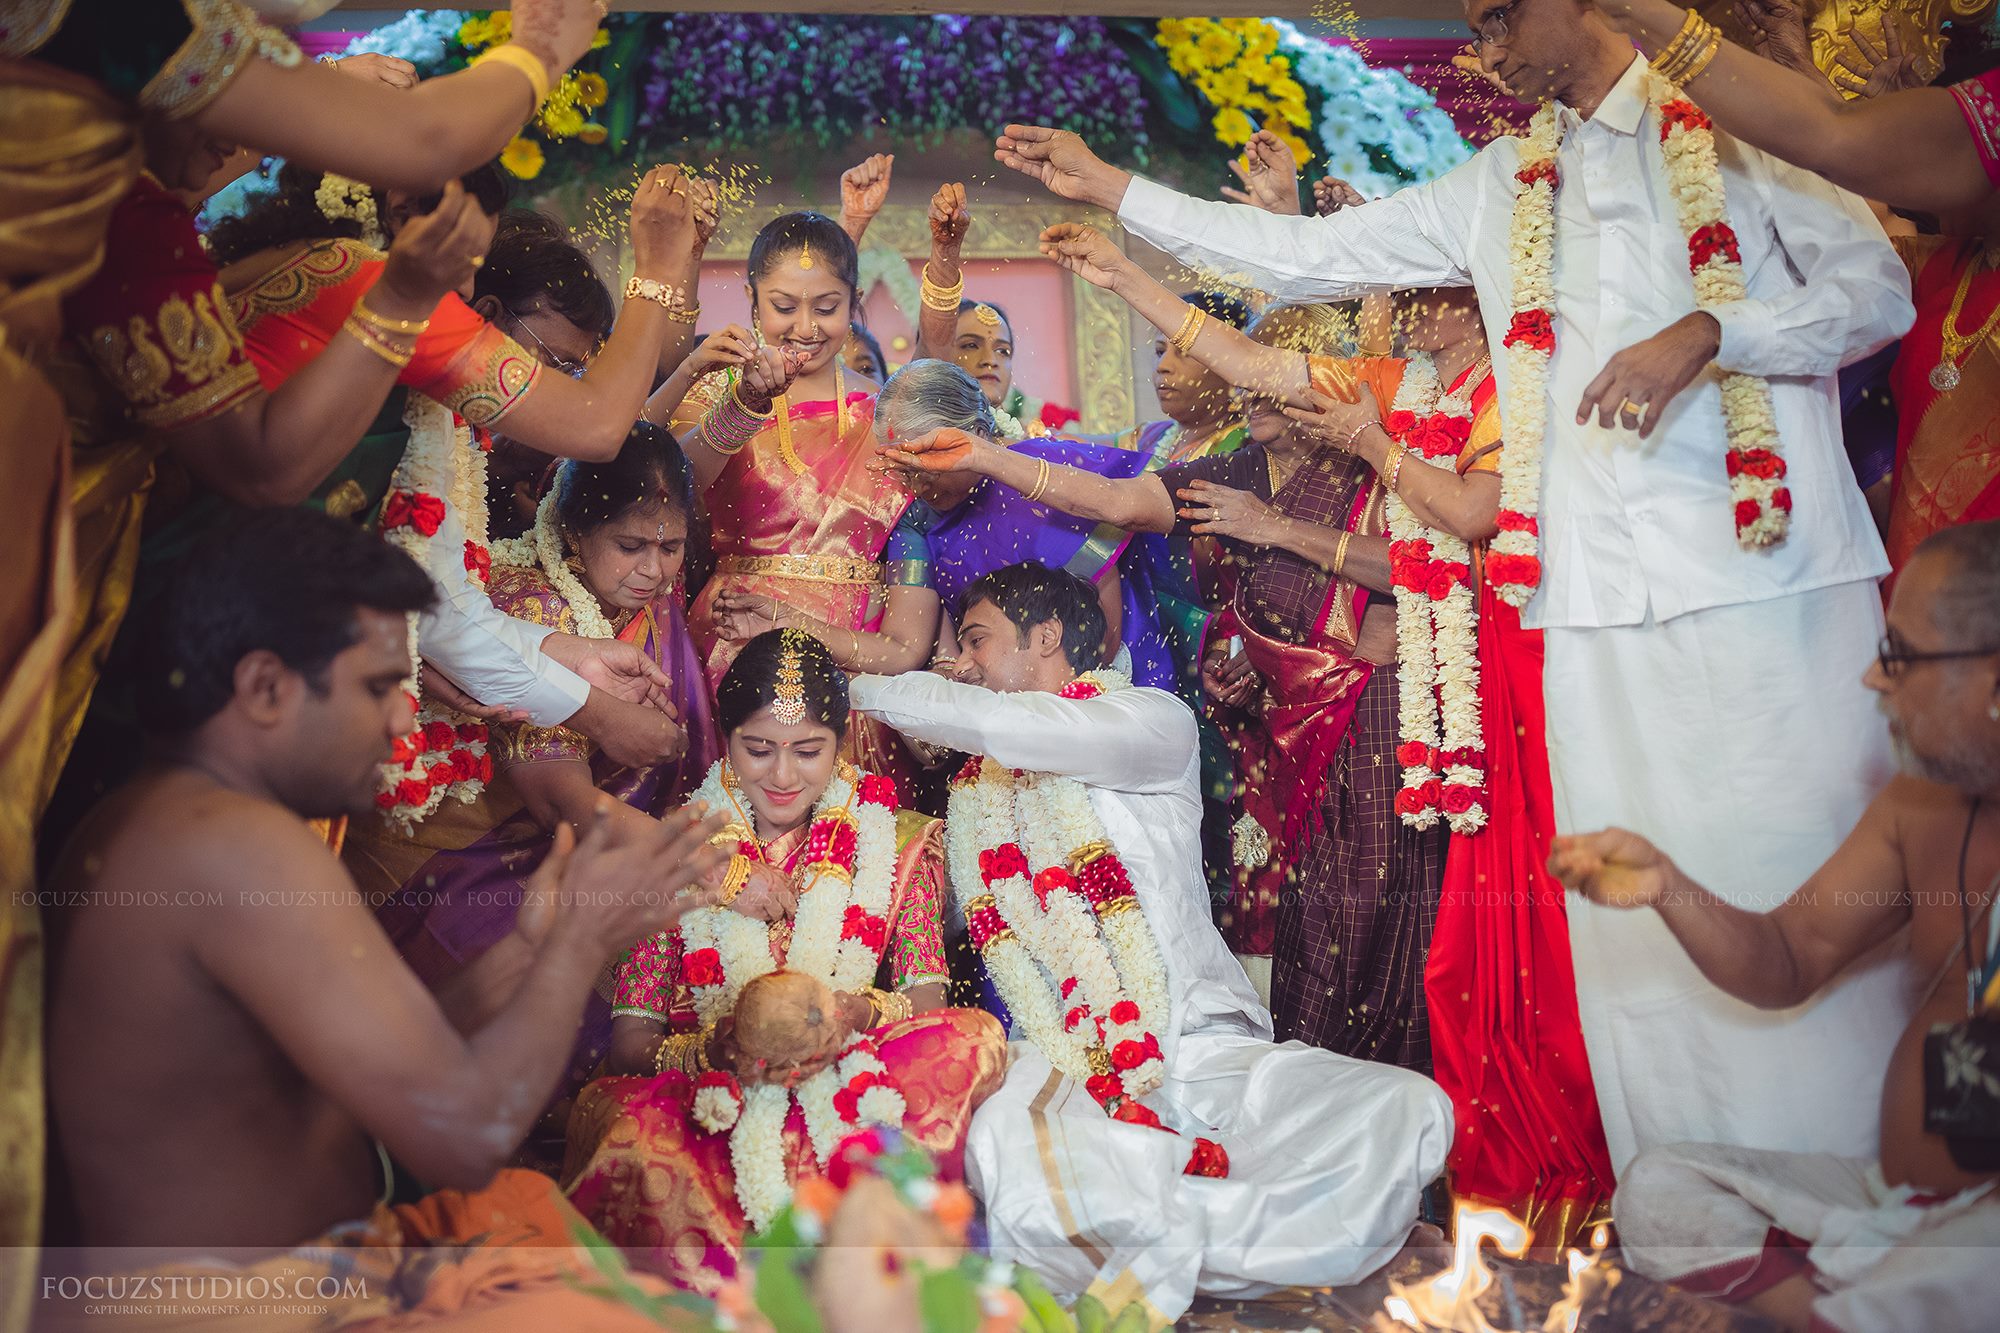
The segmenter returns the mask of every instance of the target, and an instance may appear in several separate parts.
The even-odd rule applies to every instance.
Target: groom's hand
[[[1100,160],[1076,133],[1039,126],[1009,124],[996,142],[995,158],[1007,166],[1034,178],[1060,197],[1117,211],[1131,180],[1131,175]]]
[[[1644,340],[1614,355],[1584,392],[1575,418],[1578,425],[1585,424],[1594,410],[1602,427],[1636,431],[1641,438],[1650,437],[1669,403],[1715,359],[1720,345],[1720,326],[1713,315],[1698,310]]]

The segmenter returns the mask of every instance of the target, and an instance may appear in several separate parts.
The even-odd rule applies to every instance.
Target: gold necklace
[[[808,469],[797,453],[794,446],[790,417],[790,408],[787,395],[780,394],[773,401],[777,421],[780,457],[795,475],[804,475]],[[849,424],[845,398],[843,363],[837,354],[834,363],[836,417],[837,421],[837,442],[844,446]]]
[[[1983,255],[1975,254],[1970,258],[1965,271],[1958,284],[1952,304],[1942,326],[1940,359],[1930,372],[1929,383],[1936,392],[1943,393],[1956,389],[1962,379],[1959,363],[1970,350],[1985,340],[2000,323],[2000,301],[1996,305],[1976,334],[1964,335],[1957,332],[1957,324],[1972,283],[1983,262]]]
[[[1266,453],[1267,469],[1273,500],[1296,471],[1298,464],[1294,464],[1291,471],[1281,472],[1277,458],[1267,448]]]

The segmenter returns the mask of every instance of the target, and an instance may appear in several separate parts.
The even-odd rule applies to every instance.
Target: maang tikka
[[[782,725],[795,725],[806,718],[803,669],[797,639],[803,635],[797,630],[786,630],[781,633],[781,651],[771,712],[774,719]]]

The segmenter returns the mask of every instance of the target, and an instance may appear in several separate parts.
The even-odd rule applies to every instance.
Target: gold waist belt
[[[772,577],[814,582],[853,584],[880,584],[884,581],[882,567],[878,562],[852,557],[803,555],[777,555],[752,557],[725,557],[718,563],[718,572],[727,575]]]

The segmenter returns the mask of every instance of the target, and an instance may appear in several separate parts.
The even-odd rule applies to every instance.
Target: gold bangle
[[[886,991],[869,985],[863,992],[870,1005],[873,1019],[871,1030],[909,1019],[913,1014],[913,1002],[909,996],[896,991]]]
[[[948,287],[937,283],[931,278],[928,261],[922,272],[921,303],[928,308],[944,313],[956,314],[962,301],[965,283],[962,272],[956,283]]]
[[[675,1039],[674,1034],[669,1032],[662,1035],[659,1041],[654,1048],[651,1058],[652,1071],[656,1076],[665,1072],[667,1062],[668,1050]]]
[[[748,408],[741,398],[740,391],[742,386],[740,380],[731,388],[731,396],[736,408],[749,416],[762,421],[769,421],[775,414],[775,407],[760,413]]]
[[[413,351],[395,347],[376,333],[366,324],[350,315],[343,323],[342,330],[352,336],[366,348],[398,370],[406,368],[413,356]]]
[[[1341,534],[1336,548],[1331,572],[1337,576],[1343,571],[1348,547],[1353,535],[1351,531],[1344,530]]]
[[[1711,25],[1708,30],[1706,42],[1690,63],[1688,67],[1676,82],[1683,87],[1703,73],[1719,53],[1721,38],[1719,30]]]
[[[549,94],[551,80],[545,64],[532,52],[517,44],[509,43],[494,47],[474,58],[469,64],[473,69],[492,61],[518,70],[529,81],[534,99],[534,107],[538,109]]]
[[[430,327],[430,318],[415,320],[394,319],[382,315],[368,306],[365,294],[356,300],[350,314],[387,334],[415,337],[423,334]]]
[[[719,891],[718,905],[729,906],[740,894],[747,884],[755,863],[748,857],[739,853],[732,857]]]
[[[1408,454],[1407,448],[1399,443],[1393,447],[1393,454],[1389,461],[1389,467],[1385,477],[1385,488],[1388,493],[1395,494],[1401,469]]]
[[[1050,464],[1046,458],[1037,459],[1037,474],[1035,482],[1032,488],[1025,498],[1031,504],[1039,501],[1049,482],[1051,474]]]
[[[1691,7],[1686,11],[1682,24],[1673,37],[1650,62],[1655,71],[1664,74],[1682,55],[1702,21],[1698,13]]]
[[[702,1028],[694,1035],[693,1050],[693,1073],[695,1077],[715,1071],[709,1057],[709,1047],[714,1028],[712,1024]]]
[[[1201,327],[1207,318],[1207,312],[1199,306],[1191,306],[1178,329],[1169,339],[1170,345],[1182,355],[1190,355],[1195,338],[1199,335]]]

